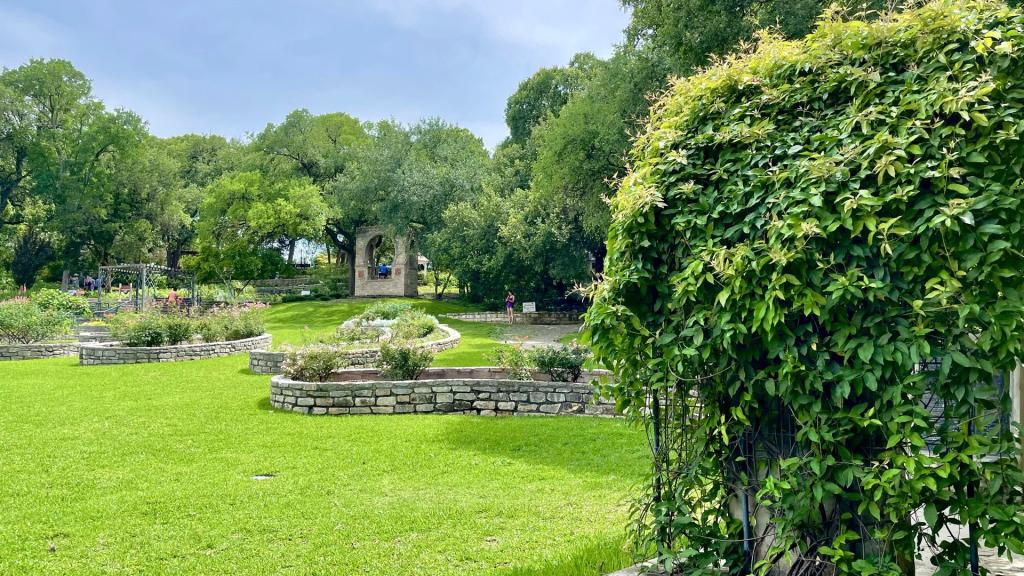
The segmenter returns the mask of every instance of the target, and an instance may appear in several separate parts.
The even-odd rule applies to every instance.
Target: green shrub
[[[323,382],[327,380],[333,371],[346,367],[348,363],[345,353],[337,348],[327,345],[312,345],[286,351],[285,359],[282,365],[282,370],[285,376],[293,380],[312,382]]]
[[[369,306],[359,317],[364,320],[395,320],[401,315],[411,310],[411,305],[405,302],[391,301],[379,301]]]
[[[340,326],[336,329],[335,336],[337,341],[346,343],[357,342],[375,342],[379,341],[384,332],[382,328],[356,325],[351,327]]]
[[[637,549],[647,549],[680,574],[749,571],[735,501],[746,493],[759,531],[771,534],[753,559],[755,574],[826,571],[839,575],[901,575],[925,542],[935,550],[931,561],[939,574],[967,574],[968,544],[945,536],[971,522],[974,537],[1015,555],[1024,552],[1024,506],[1019,427],[1000,424],[1012,408],[1002,383],[1024,356],[1024,203],[1020,166],[1024,153],[1024,14],[997,1],[941,0],[871,23],[823,19],[816,33],[799,42],[763,41],[756,50],[674,83],[654,109],[631,154],[630,169],[613,201],[606,265],[585,322],[596,359],[615,373],[605,390],[625,410],[643,420],[660,441],[643,501],[638,503]]]
[[[533,365],[531,355],[528,350],[521,345],[505,345],[497,348],[495,352],[495,360],[498,366],[506,370],[508,377],[514,380],[533,380]]]
[[[243,339],[258,336],[265,332],[265,325],[263,317],[264,305],[246,307],[238,306],[223,306],[211,309],[197,320],[198,326],[197,331],[206,342],[226,341]]]
[[[416,380],[433,360],[433,353],[428,350],[417,348],[406,343],[394,342],[384,342],[381,347],[380,355],[377,365],[380,370],[381,375],[387,378],[398,380]]]
[[[118,313],[109,320],[111,337],[123,345],[131,347],[149,347],[160,346],[164,344],[166,337],[163,318],[158,313]]]
[[[0,342],[7,343],[19,343],[24,344],[42,342],[68,335],[72,322],[71,318],[66,314],[50,310],[43,310],[36,303],[22,298],[0,302]]]
[[[584,347],[576,345],[571,346],[541,347],[536,349],[531,353],[533,363],[538,370],[548,375],[553,381],[564,382],[576,382],[582,374],[583,366],[589,356],[589,351]]]
[[[168,314],[162,318],[162,326],[164,333],[164,341],[168,344],[175,345],[190,341],[196,333],[196,322],[190,318],[181,314]]]
[[[399,316],[391,327],[392,333],[395,338],[406,340],[413,340],[427,337],[437,329],[438,324],[436,318],[432,316],[416,310],[410,310]]]
[[[75,317],[83,317],[87,318],[92,316],[91,309],[87,299],[82,296],[71,295],[64,291],[58,289],[48,288],[44,288],[33,294],[32,299],[40,309],[66,314]]]

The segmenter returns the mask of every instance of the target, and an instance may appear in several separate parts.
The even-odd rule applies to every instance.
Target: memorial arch
[[[355,233],[355,271],[354,296],[361,297],[386,296],[395,296],[418,297],[418,276],[417,272],[418,252],[414,236],[411,232],[395,235],[383,227],[376,226],[360,228]],[[382,263],[387,269],[381,268]]]

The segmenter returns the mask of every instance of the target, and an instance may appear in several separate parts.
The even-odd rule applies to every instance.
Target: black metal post
[[[972,576],[980,576],[980,571],[978,551],[978,541],[976,531],[976,522],[972,521],[968,525],[969,549],[969,556],[970,568]],[[976,409],[972,406],[970,412],[970,418],[968,426],[968,436],[972,436],[975,432],[975,427],[974,420],[976,416]],[[974,479],[968,481],[966,490],[968,499],[974,499],[976,492],[976,487]]]

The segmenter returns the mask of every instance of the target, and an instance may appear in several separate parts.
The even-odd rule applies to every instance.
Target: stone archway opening
[[[369,227],[356,230],[356,260],[355,296],[401,296],[414,297],[418,296],[417,270],[418,254],[414,237],[411,232],[404,234],[396,235],[381,227]]]

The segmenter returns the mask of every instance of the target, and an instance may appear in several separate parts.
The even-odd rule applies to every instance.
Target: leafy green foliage
[[[197,334],[201,336],[204,342],[215,342],[245,339],[261,335],[266,331],[261,308],[255,307],[248,308],[238,307],[217,307],[198,317],[189,317],[179,313],[162,314],[157,312],[131,313],[120,313],[113,316],[108,320],[112,337],[126,346],[139,347],[149,347],[187,343]]]
[[[68,334],[72,323],[71,316],[65,313],[53,310],[44,310],[34,302],[21,298],[4,301],[0,301],[0,343],[27,344],[52,340]]]
[[[391,327],[393,337],[402,340],[412,340],[424,338],[432,334],[438,327],[437,318],[417,310],[411,310],[398,317],[396,321]]]
[[[598,362],[614,371],[617,382],[606,388],[624,409],[659,427],[652,490],[638,514],[645,541],[657,545],[659,558],[691,574],[725,565],[730,574],[742,570],[742,530],[729,511],[739,485],[770,518],[770,537],[753,568],[764,574],[788,552],[836,566],[836,574],[900,574],[921,541],[937,551],[933,560],[945,575],[967,571],[967,543],[939,538],[949,526],[973,524],[985,545],[1015,553],[1024,552],[1024,478],[1018,464],[1020,438],[1010,427],[983,425],[1010,406],[992,382],[1012,370],[1024,354],[1024,208],[1020,177],[1024,155],[1023,15],[996,2],[938,0],[919,9],[871,23],[826,21],[804,42],[764,41],[758,50],[676,83],[659,103],[632,154],[632,168],[613,201],[608,266],[587,316],[587,332]],[[748,442],[769,451],[753,466]],[[943,405],[941,419],[924,408],[925,398]],[[773,444],[767,436],[787,429],[794,432]]]
[[[383,300],[375,302],[365,309],[358,317],[363,320],[394,320],[403,314],[410,312],[412,308],[411,304],[405,302],[393,300]]]
[[[426,349],[420,349],[411,344],[399,341],[397,342],[386,342],[381,345],[380,354],[377,365],[383,377],[398,380],[416,380],[433,360],[433,353]]]
[[[553,381],[562,382],[576,382],[581,376],[584,364],[590,356],[589,350],[579,345],[570,345],[568,346],[544,346],[536,348],[531,354],[531,360],[536,369],[548,375]]]
[[[287,350],[282,367],[283,374],[293,380],[315,382],[326,382],[334,371],[348,366],[347,356],[341,349],[328,345],[318,344]]]
[[[343,325],[338,327],[335,333],[335,337],[338,341],[347,343],[358,342],[378,342],[384,333],[383,329],[369,326],[353,326],[349,327]]]
[[[167,340],[163,319],[160,314],[154,313],[137,314],[133,313],[119,313],[110,318],[109,323],[111,336],[123,345],[133,347],[151,347],[163,345]]]
[[[33,294],[32,297],[33,302],[41,309],[45,311],[50,311],[66,315],[72,317],[82,317],[87,318],[93,316],[88,301],[85,297],[72,295],[61,290],[49,288],[45,288]]]
[[[497,348],[494,355],[496,364],[505,370],[509,378],[516,380],[533,380],[533,364],[530,351],[521,345],[504,345]]]

